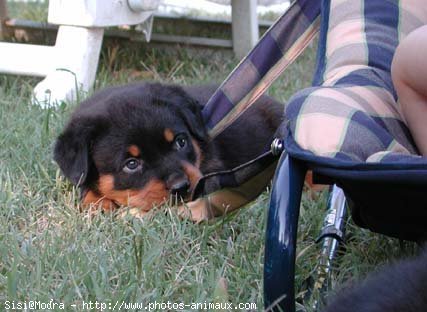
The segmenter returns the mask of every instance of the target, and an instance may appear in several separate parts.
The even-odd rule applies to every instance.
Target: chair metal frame
[[[264,305],[267,310],[295,312],[295,294],[294,285],[297,232],[301,197],[306,173],[308,168],[305,163],[288,155],[284,152],[279,161],[275,176],[271,193],[269,210],[267,220],[267,225],[265,249],[264,278]],[[330,191],[330,195],[327,206],[328,207],[321,232],[317,242],[322,243],[321,251],[315,278],[316,282],[310,291],[312,300],[311,304],[314,309],[318,308],[320,303],[318,297],[322,298],[328,289],[333,262],[339,246],[344,241],[344,234],[347,206],[344,191],[334,184]]]

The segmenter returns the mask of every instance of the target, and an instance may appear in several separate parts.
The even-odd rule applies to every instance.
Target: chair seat
[[[411,31],[427,23],[427,7],[420,1],[385,1],[381,0],[359,1],[322,1],[322,18],[316,71],[313,86],[298,92],[289,100],[286,109],[287,136],[285,140],[285,148],[290,156],[303,161],[313,170],[315,179],[327,183],[335,183],[343,189],[350,202],[354,221],[359,225],[387,235],[415,240],[427,234],[427,201],[424,195],[427,184],[427,158],[420,157],[400,110],[398,99],[391,80],[390,68],[394,52],[400,40]]]
[[[410,241],[418,241],[427,239],[427,199],[425,195],[427,183],[427,159],[418,156],[399,154],[390,152],[382,158],[382,161],[373,163],[325,157],[321,157],[300,148],[295,142],[291,136],[285,140],[285,147],[291,157],[305,164],[309,169],[313,170],[314,182],[322,184],[336,184],[344,190],[351,212],[353,221],[359,226],[386,235]]]

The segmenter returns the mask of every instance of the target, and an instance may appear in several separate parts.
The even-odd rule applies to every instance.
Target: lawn
[[[268,207],[268,190],[251,204],[235,213],[201,224],[194,224],[180,219],[166,206],[146,219],[119,219],[111,215],[101,215],[91,219],[78,211],[78,193],[61,175],[52,158],[53,143],[77,103],[65,103],[55,110],[44,110],[30,104],[32,89],[38,80],[34,78],[0,75],[0,309],[32,300],[47,303],[52,299],[57,303],[63,303],[67,311],[83,311],[82,303],[96,302],[114,305],[118,302],[150,304],[171,302],[188,304],[210,302],[255,303],[258,310],[263,310],[263,294],[262,285],[265,221]],[[221,82],[238,62],[228,51],[193,50],[184,48],[156,49],[136,44],[108,40],[104,45],[96,82],[94,89],[141,80],[186,84]],[[412,252],[414,248],[408,243],[403,250],[398,241],[357,228],[349,219],[345,251],[336,264],[333,283],[338,285],[349,279],[361,278],[380,264]],[[304,192],[299,227],[296,276],[298,300],[302,300],[305,282],[315,270],[319,246],[314,242],[320,229],[325,208],[326,194],[319,194],[315,200]],[[297,90],[309,85],[315,58],[315,47],[311,47],[272,87],[268,92],[284,103]],[[127,308],[132,312],[139,309]]]

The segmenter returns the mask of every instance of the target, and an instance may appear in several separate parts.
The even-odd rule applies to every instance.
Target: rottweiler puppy
[[[72,115],[62,134],[59,135],[54,148],[54,158],[63,173],[72,183],[80,188],[83,207],[96,206],[108,211],[123,206],[136,207],[141,215],[169,200],[170,196],[187,201],[198,180],[206,173],[233,168],[250,160],[267,150],[282,119],[283,105],[269,97],[263,96],[234,123],[215,139],[210,140],[201,115],[202,108],[216,89],[216,86],[185,87],[155,83],[139,83],[104,89],[81,103]]]

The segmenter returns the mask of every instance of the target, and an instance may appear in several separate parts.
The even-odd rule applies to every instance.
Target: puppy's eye
[[[185,148],[187,144],[187,138],[183,135],[177,135],[174,141],[174,148],[178,150]]]
[[[123,169],[124,171],[128,173],[132,173],[137,171],[141,169],[142,165],[140,160],[135,158],[131,158],[127,160]]]

